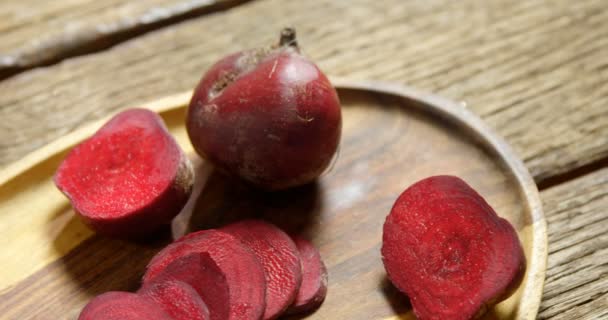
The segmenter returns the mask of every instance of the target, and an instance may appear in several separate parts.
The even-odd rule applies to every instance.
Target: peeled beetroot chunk
[[[296,246],[289,236],[280,229],[273,225],[260,220],[244,220],[224,227],[221,230],[235,236],[249,247],[256,254],[264,269],[266,282],[266,307],[263,318],[264,320],[275,319],[281,315],[294,300],[300,286],[302,277],[299,254]]]
[[[263,268],[254,253],[238,239],[231,235],[217,230],[204,230],[189,234],[179,239],[162,250],[151,260],[144,276],[144,283],[150,283],[170,264],[175,260],[192,253],[208,253],[224,275],[228,286],[229,294],[229,304],[230,310],[228,320],[256,320],[261,318],[265,309],[265,294],[266,286]],[[212,303],[205,301],[208,305]]]
[[[396,201],[384,225],[382,252],[384,265],[390,279],[396,287],[408,295],[418,319],[471,319],[484,313],[488,307],[505,299],[519,286],[525,269],[525,257],[516,232],[509,222],[499,217],[481,196],[461,179],[451,176],[436,176],[421,180],[404,191]]]
[[[205,304],[210,317],[205,319],[220,320],[228,319],[230,302],[228,285],[225,276],[215,262],[207,252],[196,252],[176,258],[163,269],[154,276],[146,273],[140,292],[154,292],[154,287],[158,284],[177,281],[185,283],[192,287],[194,291],[202,300]]]
[[[173,138],[169,134],[161,118],[153,112],[143,109],[130,109],[115,116],[91,137],[74,148],[60,165],[54,177],[55,184],[70,200],[77,214],[93,229],[102,234],[118,237],[136,237],[152,232],[169,223],[185,204],[191,191],[193,179],[193,171],[189,161]]]
[[[294,241],[298,249],[300,257],[302,273],[302,282],[293,304],[288,308],[287,313],[291,314],[307,312],[317,308],[321,305],[325,298],[327,293],[327,271],[319,252],[310,242],[300,237],[294,237]]]
[[[81,312],[78,320],[174,320],[159,306],[151,300],[133,293],[125,292],[107,292],[95,298],[89,302]]]
[[[142,295],[154,301],[174,320],[210,320],[209,310],[197,292],[189,285],[180,281],[166,281],[164,282],[154,283],[141,293]]]
[[[308,183],[320,175],[328,166],[337,150],[341,131],[341,115],[339,99],[335,90],[327,78],[316,65],[301,54],[295,39],[295,30],[284,29],[279,46],[242,51],[223,58],[209,69],[196,88],[189,106],[186,124],[189,137],[196,151],[222,171],[242,178],[250,183],[266,189],[281,189]]]

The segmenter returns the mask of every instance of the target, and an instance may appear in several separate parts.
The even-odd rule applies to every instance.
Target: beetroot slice
[[[293,238],[299,252],[301,262],[302,274],[302,282],[300,288],[292,305],[288,308],[287,313],[292,314],[308,312],[317,308],[321,305],[325,298],[327,293],[327,270],[321,258],[319,251],[307,240],[297,236]]]
[[[197,292],[189,285],[184,282],[178,281],[171,281],[156,282],[149,286],[139,294],[155,302],[172,318],[178,320],[210,320],[210,315],[209,310]]]
[[[192,287],[209,309],[210,320],[223,320],[228,318],[229,312],[230,301],[228,285],[225,276],[215,262],[208,253],[195,252],[175,259],[155,276],[152,278],[145,277],[141,292],[145,292],[149,290],[148,288],[158,283],[164,283],[168,281],[177,281],[186,283]]]
[[[266,287],[263,269],[255,254],[239,240],[230,234],[216,230],[204,230],[187,235],[163,249],[155,256],[149,264],[144,279],[144,283],[152,282],[170,263],[179,258],[196,252],[206,252],[214,261],[224,275],[228,286],[230,310],[228,320],[256,320],[261,319],[265,308],[265,293]]]
[[[185,204],[191,191],[194,173],[189,161],[173,138],[169,134],[162,120],[157,114],[145,109],[130,109],[116,115],[91,137],[74,148],[60,165],[54,177],[55,184],[71,201],[78,215],[93,229],[102,234],[117,237],[138,237],[149,233],[169,223]]]
[[[382,253],[384,265],[390,279],[396,287],[408,295],[418,319],[470,319],[483,314],[488,307],[504,299],[520,284],[525,268],[525,259],[521,245],[514,229],[509,222],[499,217],[481,196],[461,179],[451,176],[435,176],[420,181],[406,189],[396,201],[384,225]]]
[[[80,313],[79,320],[173,320],[162,308],[152,301],[136,294],[127,292],[107,292],[91,300]]]
[[[221,230],[237,237],[250,248],[256,254],[264,269],[266,282],[266,308],[262,319],[266,320],[274,319],[281,315],[294,300],[300,286],[302,277],[299,254],[296,246],[289,236],[278,227],[260,220],[244,220],[224,227]]]

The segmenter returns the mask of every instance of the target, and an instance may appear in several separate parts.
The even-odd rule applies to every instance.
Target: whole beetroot
[[[421,180],[408,188],[398,198],[384,224],[382,251],[384,265],[389,278],[396,287],[408,295],[418,319],[459,320],[472,319],[484,313],[488,307],[505,299],[520,285],[525,269],[525,257],[516,232],[508,221],[499,217],[483,198],[461,179],[451,176],[436,176]]]
[[[238,176],[252,184],[270,190],[287,188],[311,182],[325,170],[331,161],[338,147],[341,130],[341,114],[338,96],[328,79],[315,64],[302,55],[295,39],[295,30],[284,29],[278,46],[239,52],[223,58],[209,69],[196,88],[188,109],[187,124],[188,135],[196,151],[223,172]]]

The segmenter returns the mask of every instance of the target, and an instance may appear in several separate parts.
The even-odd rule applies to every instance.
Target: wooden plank
[[[204,70],[219,57],[236,50],[274,41],[278,29],[285,25],[297,26],[304,50],[330,75],[395,81],[434,91],[456,100],[464,101],[512,144],[528,166],[538,181],[608,157],[608,55],[608,3],[602,0],[570,1],[565,0],[491,1],[470,0],[455,2],[444,0],[421,2],[392,0],[379,3],[375,1],[293,1],[261,0],[242,5],[229,11],[182,23],[138,38],[100,53],[64,61],[60,64],[23,73],[0,83],[0,163],[8,163],[87,122],[119,109],[193,87]]]
[[[101,50],[122,41],[178,21],[215,11],[225,9],[245,1],[246,0],[182,0],[178,1],[164,0],[138,1],[110,0],[106,1],[84,0],[50,1],[28,0],[16,1],[0,1],[0,33],[2,37],[0,44],[0,76],[5,76],[26,69],[58,61],[67,57]]]
[[[608,235],[606,228],[608,220],[608,169],[607,168],[547,190],[541,193],[548,225],[549,253],[547,275],[542,303],[539,315],[539,319],[604,319],[608,317],[608,259]]]

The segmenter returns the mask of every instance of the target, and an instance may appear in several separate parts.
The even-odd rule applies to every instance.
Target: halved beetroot
[[[204,252],[195,252],[177,258],[170,263],[155,276],[150,278],[146,273],[142,287],[139,292],[146,292],[157,283],[162,283],[174,281],[184,282],[191,286],[200,297],[205,304],[209,311],[210,319],[215,320],[224,320],[228,318],[230,307],[230,300],[228,284],[225,276],[218,266],[208,253]]]
[[[60,165],[53,179],[58,188],[70,199],[75,210],[91,228],[102,234],[118,237],[138,237],[154,231],[167,224],[177,215],[186,202],[191,191],[194,173],[189,161],[175,141],[168,132],[162,120],[157,114],[145,109],[130,109],[115,116],[91,137],[74,148]]]
[[[149,286],[141,292],[141,295],[157,303],[172,319],[179,320],[211,320],[208,308],[199,295],[192,287],[184,282],[174,281],[170,281],[156,282]]]
[[[174,320],[158,305],[151,300],[133,293],[125,292],[107,292],[91,300],[80,313],[79,320]]]
[[[484,313],[488,307],[508,297],[521,281],[525,268],[525,257],[515,230],[508,221],[499,217],[481,196],[461,179],[451,176],[436,176],[421,180],[404,191],[396,201],[384,225],[382,253],[384,265],[390,279],[396,287],[408,295],[418,319],[471,319]]]
[[[268,320],[277,318],[291,305],[295,298],[301,283],[302,278],[299,254],[296,246],[289,236],[278,227],[260,220],[245,220],[224,226],[221,230],[235,236],[252,249],[260,261],[264,269],[266,282],[266,306],[263,319]]]
[[[266,286],[263,269],[254,252],[235,237],[227,233],[216,230],[203,230],[185,236],[160,251],[149,264],[144,279],[145,283],[152,282],[172,261],[189,254],[199,252],[207,252],[225,276],[228,285],[230,306],[229,320],[257,320],[261,318],[265,309],[265,294]]]
[[[327,293],[327,270],[321,258],[319,251],[307,240],[297,236],[293,238],[299,252],[302,271],[302,282],[293,304],[288,308],[287,313],[292,314],[308,312],[317,308],[321,305],[325,298]]]

